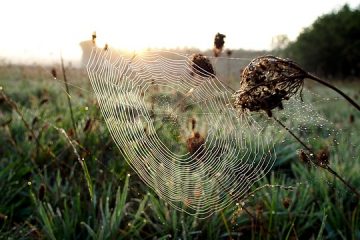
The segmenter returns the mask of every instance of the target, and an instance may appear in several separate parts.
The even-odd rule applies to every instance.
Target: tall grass
[[[273,170],[268,176],[254,185],[252,190],[265,186],[246,199],[233,206],[202,220],[175,210],[146,187],[138,177],[128,166],[113,142],[100,115],[94,98],[90,93],[73,87],[69,81],[77,136],[71,131],[73,124],[67,106],[63,104],[67,97],[61,90],[60,83],[52,79],[50,75],[37,79],[32,69],[14,67],[0,70],[0,83],[6,96],[17,105],[19,113],[3,96],[0,103],[0,239],[188,239],[360,239],[360,216],[358,199],[329,174],[307,166],[298,161],[297,151],[299,146],[295,143],[285,142],[276,146],[278,158]],[[344,141],[336,147],[335,154],[331,159],[331,166],[340,173],[354,186],[360,186],[360,158],[353,152],[360,152],[360,138],[355,133],[360,131],[360,115],[355,113],[353,122],[341,120],[345,116],[352,114],[345,103],[337,102],[318,107],[322,112],[342,128],[341,136]],[[67,72],[74,80],[73,84],[86,86],[86,76],[71,69]],[[86,160],[87,172],[79,161],[79,157]],[[333,110],[334,104],[338,104],[341,117]],[[68,139],[52,125],[64,130]]]

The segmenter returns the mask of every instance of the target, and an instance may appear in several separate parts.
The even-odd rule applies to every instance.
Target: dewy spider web
[[[104,119],[115,142],[139,177],[163,199],[177,209],[201,217],[206,217],[243,197],[253,183],[265,175],[274,163],[275,155],[272,144],[263,128],[247,113],[240,114],[232,107],[231,100],[232,92],[216,76],[193,70],[191,60],[186,56],[169,52],[147,52],[130,57],[124,56],[112,56],[111,52],[94,48],[87,67],[90,80],[100,106]]]

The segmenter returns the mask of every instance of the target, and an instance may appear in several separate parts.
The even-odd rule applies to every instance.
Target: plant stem
[[[221,211],[220,213],[225,226],[227,232],[230,240],[231,238],[232,240],[230,228],[229,227],[225,216],[222,210]]]
[[[356,194],[359,199],[360,199],[360,193],[344,179],[336,172],[331,168],[329,167],[331,166],[326,165],[321,167],[325,169],[339,179],[344,184]]]
[[[309,147],[298,137],[287,127],[279,120],[275,117],[273,115],[273,119],[280,125],[298,141],[307,151],[309,151],[312,156],[309,159],[313,164],[326,170],[330,173],[337,178],[346,186],[356,195],[359,200],[360,198],[360,193],[344,179],[335,171],[329,166],[326,164],[321,164],[314,160],[315,155],[312,149]]]
[[[61,57],[61,65],[64,81],[65,86],[67,95],[69,109],[70,111],[71,119],[74,130],[75,136],[77,138],[76,126],[73,114],[71,102],[69,90],[66,74],[63,59],[62,55]]]
[[[336,87],[329,83],[309,73],[307,73],[308,75],[307,77],[310,79],[320,83],[333,90],[339,94],[343,97],[352,105],[359,111],[360,111],[360,106],[352,99],[346,94]]]
[[[286,126],[279,120],[277,118],[273,116],[273,119],[280,125],[289,133],[300,143],[303,147],[311,153],[313,153],[312,149],[310,148],[298,137]]]

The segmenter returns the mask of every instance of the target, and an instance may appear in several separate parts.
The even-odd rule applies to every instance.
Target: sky
[[[293,41],[304,28],[310,26],[319,16],[339,8],[347,3],[352,7],[360,6],[360,1],[350,0],[257,0],[237,1],[223,0],[219,1],[207,0],[181,0],[177,1],[165,0],[105,0],[101,1],[81,0],[5,0],[0,3],[0,60],[5,60],[13,62],[41,62],[58,61],[60,54],[67,60],[80,61],[81,54],[80,41],[90,39],[92,32],[96,31],[98,45],[102,46],[107,42],[111,48],[119,48],[131,51],[139,51],[149,48],[195,47],[203,50],[212,48],[214,36],[218,32],[226,35],[225,48],[238,49],[238,48],[260,50],[271,48],[271,40],[275,35],[285,34]]]

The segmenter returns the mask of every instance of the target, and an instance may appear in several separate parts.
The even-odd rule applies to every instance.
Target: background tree
[[[341,78],[353,76],[360,77],[360,6],[355,9],[350,9],[348,5],[344,5],[340,10],[319,17],[311,26],[307,28],[300,34],[295,42],[290,43],[283,53],[287,57],[294,59],[308,70],[327,77],[341,77]]]

